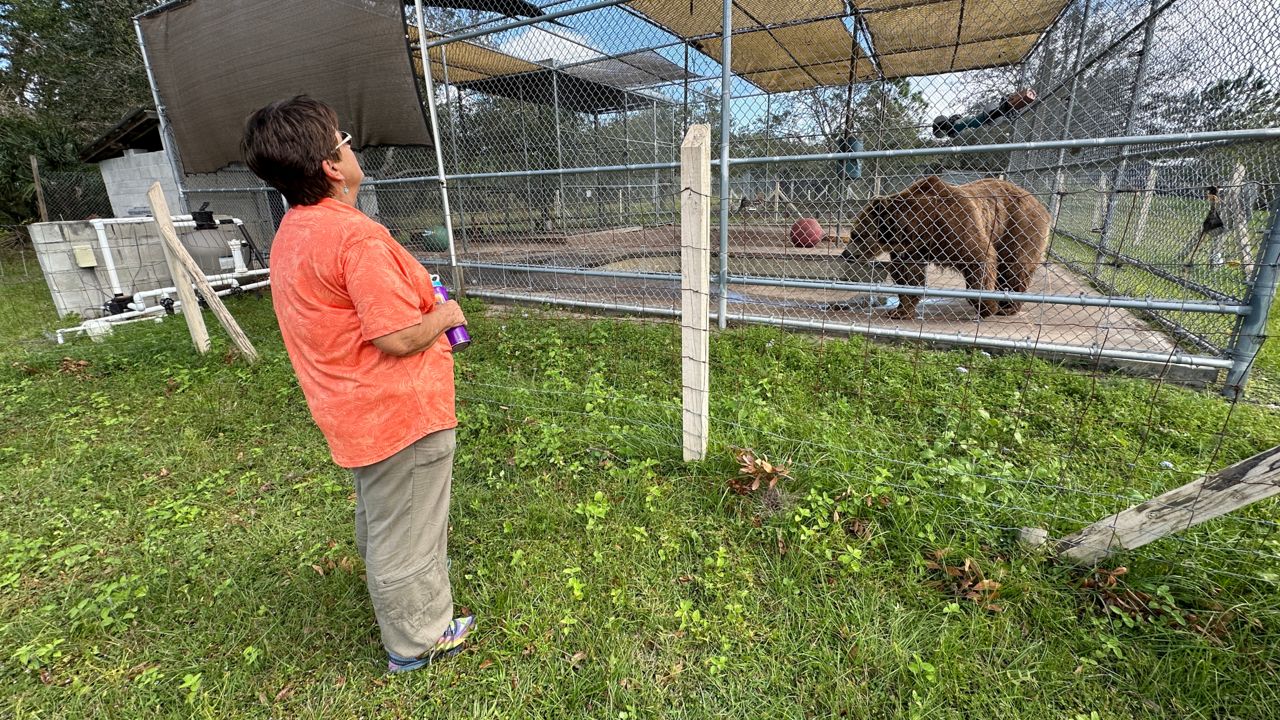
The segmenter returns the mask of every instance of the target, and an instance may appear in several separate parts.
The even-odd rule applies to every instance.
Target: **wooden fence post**
[[[179,300],[182,304],[182,315],[186,323],[194,346],[200,355],[210,351],[210,339],[196,295],[192,287],[193,281],[186,270],[178,261],[165,237],[169,233],[176,234],[162,189],[154,195],[147,193],[153,216],[162,237],[161,247]],[[156,192],[160,187],[159,183],[155,183],[151,190]]]
[[[681,238],[682,306],[681,321],[683,428],[683,457],[686,462],[704,459],[707,450],[709,423],[709,334],[710,216],[711,179],[710,156],[711,131],[708,124],[690,126],[681,145]]]
[[[1223,211],[1227,216],[1229,235],[1227,242],[1227,252],[1238,252],[1242,270],[1247,278],[1253,270],[1253,257],[1250,247],[1248,228],[1253,208],[1245,206],[1246,167],[1241,163],[1237,162],[1233,169],[1229,186],[1223,194]]]
[[[1280,445],[1095,523],[1057,542],[1057,548],[1061,556],[1082,564],[1095,564],[1116,552],[1135,549],[1154,541],[1280,493]]]
[[[1153,167],[1149,171],[1141,201],[1138,217],[1136,222],[1134,238],[1134,247],[1140,247],[1148,224],[1149,214],[1155,191],[1158,174],[1158,169]]]
[[[195,284],[241,354],[251,363],[258,361],[258,353],[208,282],[203,272],[179,240],[160,184],[156,181],[149,190],[148,197],[156,224],[159,229],[178,293],[183,303],[183,313],[197,348],[202,354],[209,349],[209,340],[198,303],[191,289],[191,282]],[[198,318],[197,326],[203,338],[199,337],[192,318]]]
[[[29,157],[32,170],[34,186],[40,218],[42,222],[49,222],[49,216],[43,190],[42,182],[39,171],[38,160],[35,154],[31,154]]]
[[[1100,175],[1097,185],[1097,190],[1098,198],[1095,205],[1091,225],[1091,229],[1095,232],[1101,232],[1106,207],[1109,197],[1109,177],[1104,173]]]

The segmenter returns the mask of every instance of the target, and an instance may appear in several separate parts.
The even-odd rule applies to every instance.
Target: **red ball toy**
[[[824,230],[816,219],[808,218],[803,218],[794,222],[790,229],[789,238],[792,245],[796,247],[809,248],[816,247],[825,236]]]

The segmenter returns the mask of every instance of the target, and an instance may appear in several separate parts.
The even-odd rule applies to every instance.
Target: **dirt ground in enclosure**
[[[1018,315],[979,318],[968,299],[925,297],[914,320],[890,316],[897,297],[835,290],[731,284],[728,295],[729,318],[741,315],[806,321],[840,334],[842,325],[866,328],[874,334],[897,336],[925,333],[947,336],[938,342],[964,345],[980,338],[1032,343],[1038,346],[1060,345],[1148,352],[1168,356],[1179,351],[1173,341],[1132,312],[1124,309],[1027,303]],[[679,229],[674,227],[630,227],[575,234],[539,234],[473,239],[460,247],[460,259],[476,263],[568,267],[630,272],[679,273]],[[468,267],[465,272],[468,289],[477,293],[520,294],[625,306],[678,310],[680,305],[679,281],[606,278]],[[839,257],[845,241],[829,238],[814,248],[795,248],[787,241],[788,226],[735,226],[730,229],[729,250],[731,272],[736,275],[796,279],[872,282],[883,276],[879,267],[853,271]],[[1106,297],[1065,267],[1049,264],[1036,273],[1029,292],[1039,294]],[[964,288],[963,280],[956,271],[930,266],[926,282],[927,287]],[[717,229],[712,227],[712,269],[718,268]],[[421,256],[425,264],[439,267],[444,259],[439,255]]]

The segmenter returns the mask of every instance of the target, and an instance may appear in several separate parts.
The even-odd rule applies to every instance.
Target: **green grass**
[[[1279,716],[1275,678],[1280,659],[1280,567],[1248,553],[1280,553],[1269,503],[1117,560],[1131,569],[1121,582],[1179,611],[1137,618],[1100,609],[1101,594],[1080,588],[1083,575],[1011,542],[1009,528],[1039,524],[1058,534],[1280,441],[1274,414],[1168,385],[1074,372],[1028,358],[875,346],[857,339],[822,342],[761,327],[722,333],[713,341],[713,438],[708,461],[680,462],[678,331],[671,324],[574,319],[468,302],[475,345],[458,359],[460,438],[453,497],[451,551],[456,602],[480,614],[477,641],[457,659],[408,676],[387,678],[354,543],[350,475],[333,466],[296,385],[266,298],[238,297],[229,304],[264,356],[253,368],[229,359],[220,333],[210,355],[195,357],[179,320],[122,327],[107,342],[48,347],[30,338],[51,313],[22,320],[9,308],[41,306],[42,286],[0,288],[0,698],[11,717],[814,717],[1221,718]],[[792,466],[778,502],[728,493],[733,447],[750,447]],[[941,576],[926,563],[944,547],[954,565],[968,558],[1000,585],[997,613],[934,585]],[[1173,620],[1186,611],[1223,625],[1203,633]]]

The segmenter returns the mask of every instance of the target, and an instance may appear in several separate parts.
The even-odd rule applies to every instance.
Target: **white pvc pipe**
[[[212,285],[226,284],[230,283],[238,285],[238,280],[269,274],[269,269],[260,269],[241,272],[206,276],[206,280]],[[176,294],[176,287],[170,285],[169,287],[137,292],[133,296],[133,301],[130,305],[136,310],[142,309],[140,306],[145,306],[145,299],[153,297],[162,297]]]
[[[112,326],[119,324],[126,324],[152,318],[158,313],[162,313],[164,309],[159,305],[142,311],[131,311],[111,316],[109,321]],[[54,331],[57,344],[65,344],[65,334],[79,334],[88,332],[89,327],[86,323],[70,328],[65,328]]]
[[[138,310],[121,313],[92,321],[96,323],[105,320],[109,322],[111,326],[130,323],[148,319],[162,320],[162,317],[152,317],[167,311],[161,306],[155,306]],[[240,286],[237,282],[234,287],[214,292],[218,296],[223,297],[238,291],[242,292],[267,287],[272,282],[268,279],[261,281]],[[87,333],[89,329],[86,323],[74,327],[60,329],[54,332],[57,344],[65,344],[65,335]],[[181,301],[175,301],[173,307],[175,311],[181,310],[182,306]],[[153,291],[159,294],[163,291]]]
[[[113,296],[124,294],[105,229],[106,225],[121,225],[154,222],[154,217],[150,216],[129,218],[104,218],[90,220],[90,224],[94,227]],[[194,227],[195,223],[192,215],[172,215],[171,219],[175,227]],[[244,266],[242,253],[236,261],[237,272]],[[237,218],[232,218],[232,222],[237,226],[243,226],[243,222]],[[238,255],[233,249],[233,259]]]
[[[124,294],[115,265],[112,253],[105,230],[106,221],[102,220],[92,220],[91,223],[94,228],[107,273],[113,297]]]
[[[233,269],[235,273],[243,273],[247,271],[247,267],[244,258],[243,249],[244,245],[243,241],[237,238],[228,242],[231,250],[233,262]]]

